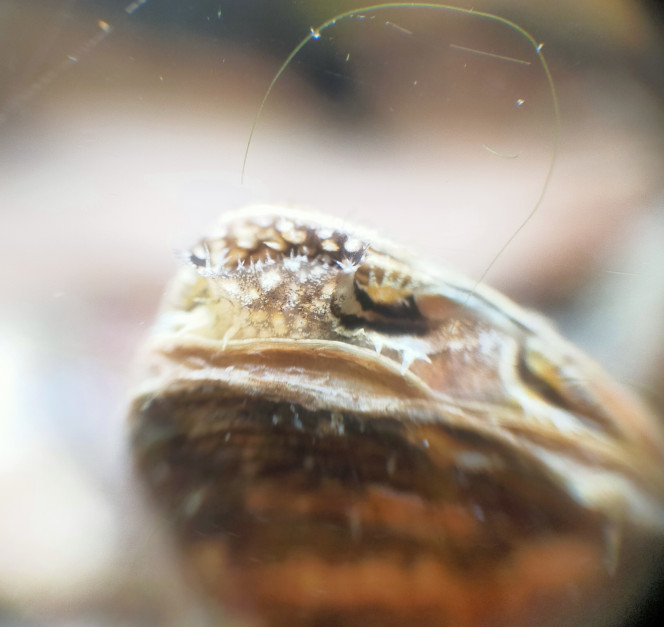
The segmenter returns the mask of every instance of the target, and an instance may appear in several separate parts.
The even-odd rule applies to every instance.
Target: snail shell
[[[215,232],[190,251],[164,302],[162,314],[142,353],[143,380],[134,392],[129,416],[136,468],[157,508],[169,519],[186,564],[208,595],[252,624],[275,626],[497,626],[613,624],[635,598],[664,535],[664,444],[656,420],[583,354],[561,338],[543,318],[521,309],[498,293],[423,261],[372,233],[325,215],[276,207],[256,207],[222,217]]]

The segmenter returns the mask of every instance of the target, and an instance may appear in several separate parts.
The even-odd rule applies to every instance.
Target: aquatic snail
[[[664,539],[664,438],[655,418],[586,356],[567,342],[541,316],[524,310],[494,291],[425,261],[373,233],[330,216],[283,207],[261,206],[223,215],[215,230],[190,251],[167,295],[158,322],[141,355],[144,376],[131,401],[130,426],[136,469],[157,509],[170,521],[186,568],[219,605],[252,625],[448,626],[617,625],[640,594]]]

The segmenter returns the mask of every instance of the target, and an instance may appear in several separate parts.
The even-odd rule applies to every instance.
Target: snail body
[[[329,216],[281,207],[255,207],[223,216],[214,232],[184,256],[186,262],[168,292],[158,322],[142,353],[143,379],[135,390],[130,409],[131,436],[137,471],[155,505],[170,521],[185,564],[208,596],[253,625],[452,626],[609,625],[627,608],[651,567],[649,560],[664,535],[664,440],[654,417],[538,315],[523,310],[498,293],[424,261],[373,233]]]

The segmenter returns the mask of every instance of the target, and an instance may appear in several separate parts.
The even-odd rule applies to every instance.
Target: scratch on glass
[[[471,53],[480,56],[484,56],[498,59],[499,60],[515,63],[525,65],[531,65],[530,61],[525,60],[512,57],[489,52],[476,49],[455,44],[449,44],[449,47],[458,50]]]

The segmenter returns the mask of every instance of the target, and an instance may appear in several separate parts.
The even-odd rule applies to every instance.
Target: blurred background
[[[195,603],[189,600],[161,538],[160,524],[143,511],[128,478],[123,421],[133,354],[152,321],[165,285],[179,264],[172,251],[192,245],[222,212],[255,202],[284,203],[327,211],[373,228],[431,258],[478,278],[537,203],[546,179],[555,144],[556,120],[547,80],[533,46],[523,34],[498,22],[448,11],[405,8],[363,13],[325,30],[302,49],[279,79],[257,124],[241,182],[243,158],[256,112],[271,80],[292,49],[320,23],[362,3],[338,0],[141,0],[0,0],[0,500],[0,625],[127,625],[196,624]],[[568,336],[662,413],[664,402],[664,13],[656,2],[617,0],[477,0],[457,5],[493,13],[519,24],[543,47],[561,103],[560,140],[550,184],[536,215],[493,265],[485,280],[522,303],[546,312]],[[634,626],[655,621],[657,591],[634,618]]]

